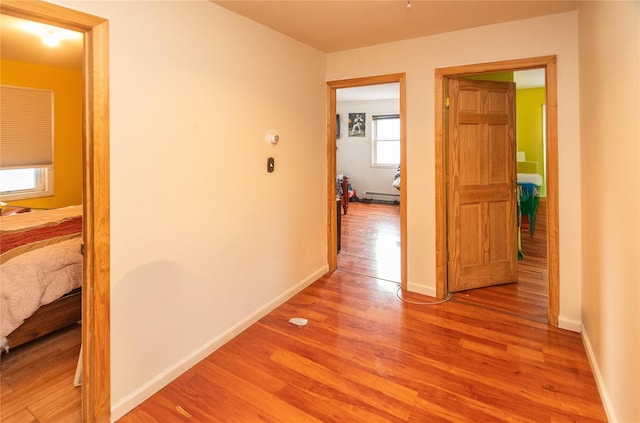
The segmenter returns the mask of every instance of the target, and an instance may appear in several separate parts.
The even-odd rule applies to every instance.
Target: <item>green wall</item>
[[[546,92],[545,88],[532,88],[530,89],[518,89],[516,93],[516,115],[517,151],[521,152],[525,152],[526,161],[538,163],[538,173],[542,176],[544,181],[541,191],[541,196],[546,198],[546,181],[544,173],[543,125],[543,108]]]

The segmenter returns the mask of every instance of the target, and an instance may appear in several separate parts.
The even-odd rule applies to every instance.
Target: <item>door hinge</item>
[[[448,97],[446,97],[445,102],[445,107],[448,109],[450,106],[450,98]]]

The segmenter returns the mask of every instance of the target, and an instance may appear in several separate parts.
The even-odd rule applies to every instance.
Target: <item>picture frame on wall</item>
[[[349,113],[348,130],[348,136],[353,137],[365,137],[366,131],[366,113]]]

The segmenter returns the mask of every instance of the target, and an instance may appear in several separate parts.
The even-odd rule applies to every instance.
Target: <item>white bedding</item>
[[[543,184],[543,180],[542,176],[538,174],[528,173],[518,173],[517,176],[517,182],[520,183],[532,183],[537,186],[542,186]]]
[[[15,257],[0,265],[0,336],[5,337],[19,326],[41,306],[51,303],[65,294],[82,285],[82,272],[81,237],[76,237],[62,242],[44,247]]]

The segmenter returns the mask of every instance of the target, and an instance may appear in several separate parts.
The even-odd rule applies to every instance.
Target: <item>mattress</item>
[[[531,183],[537,186],[542,186],[543,184],[543,179],[541,175],[532,173],[518,173],[517,176],[517,183]]]

